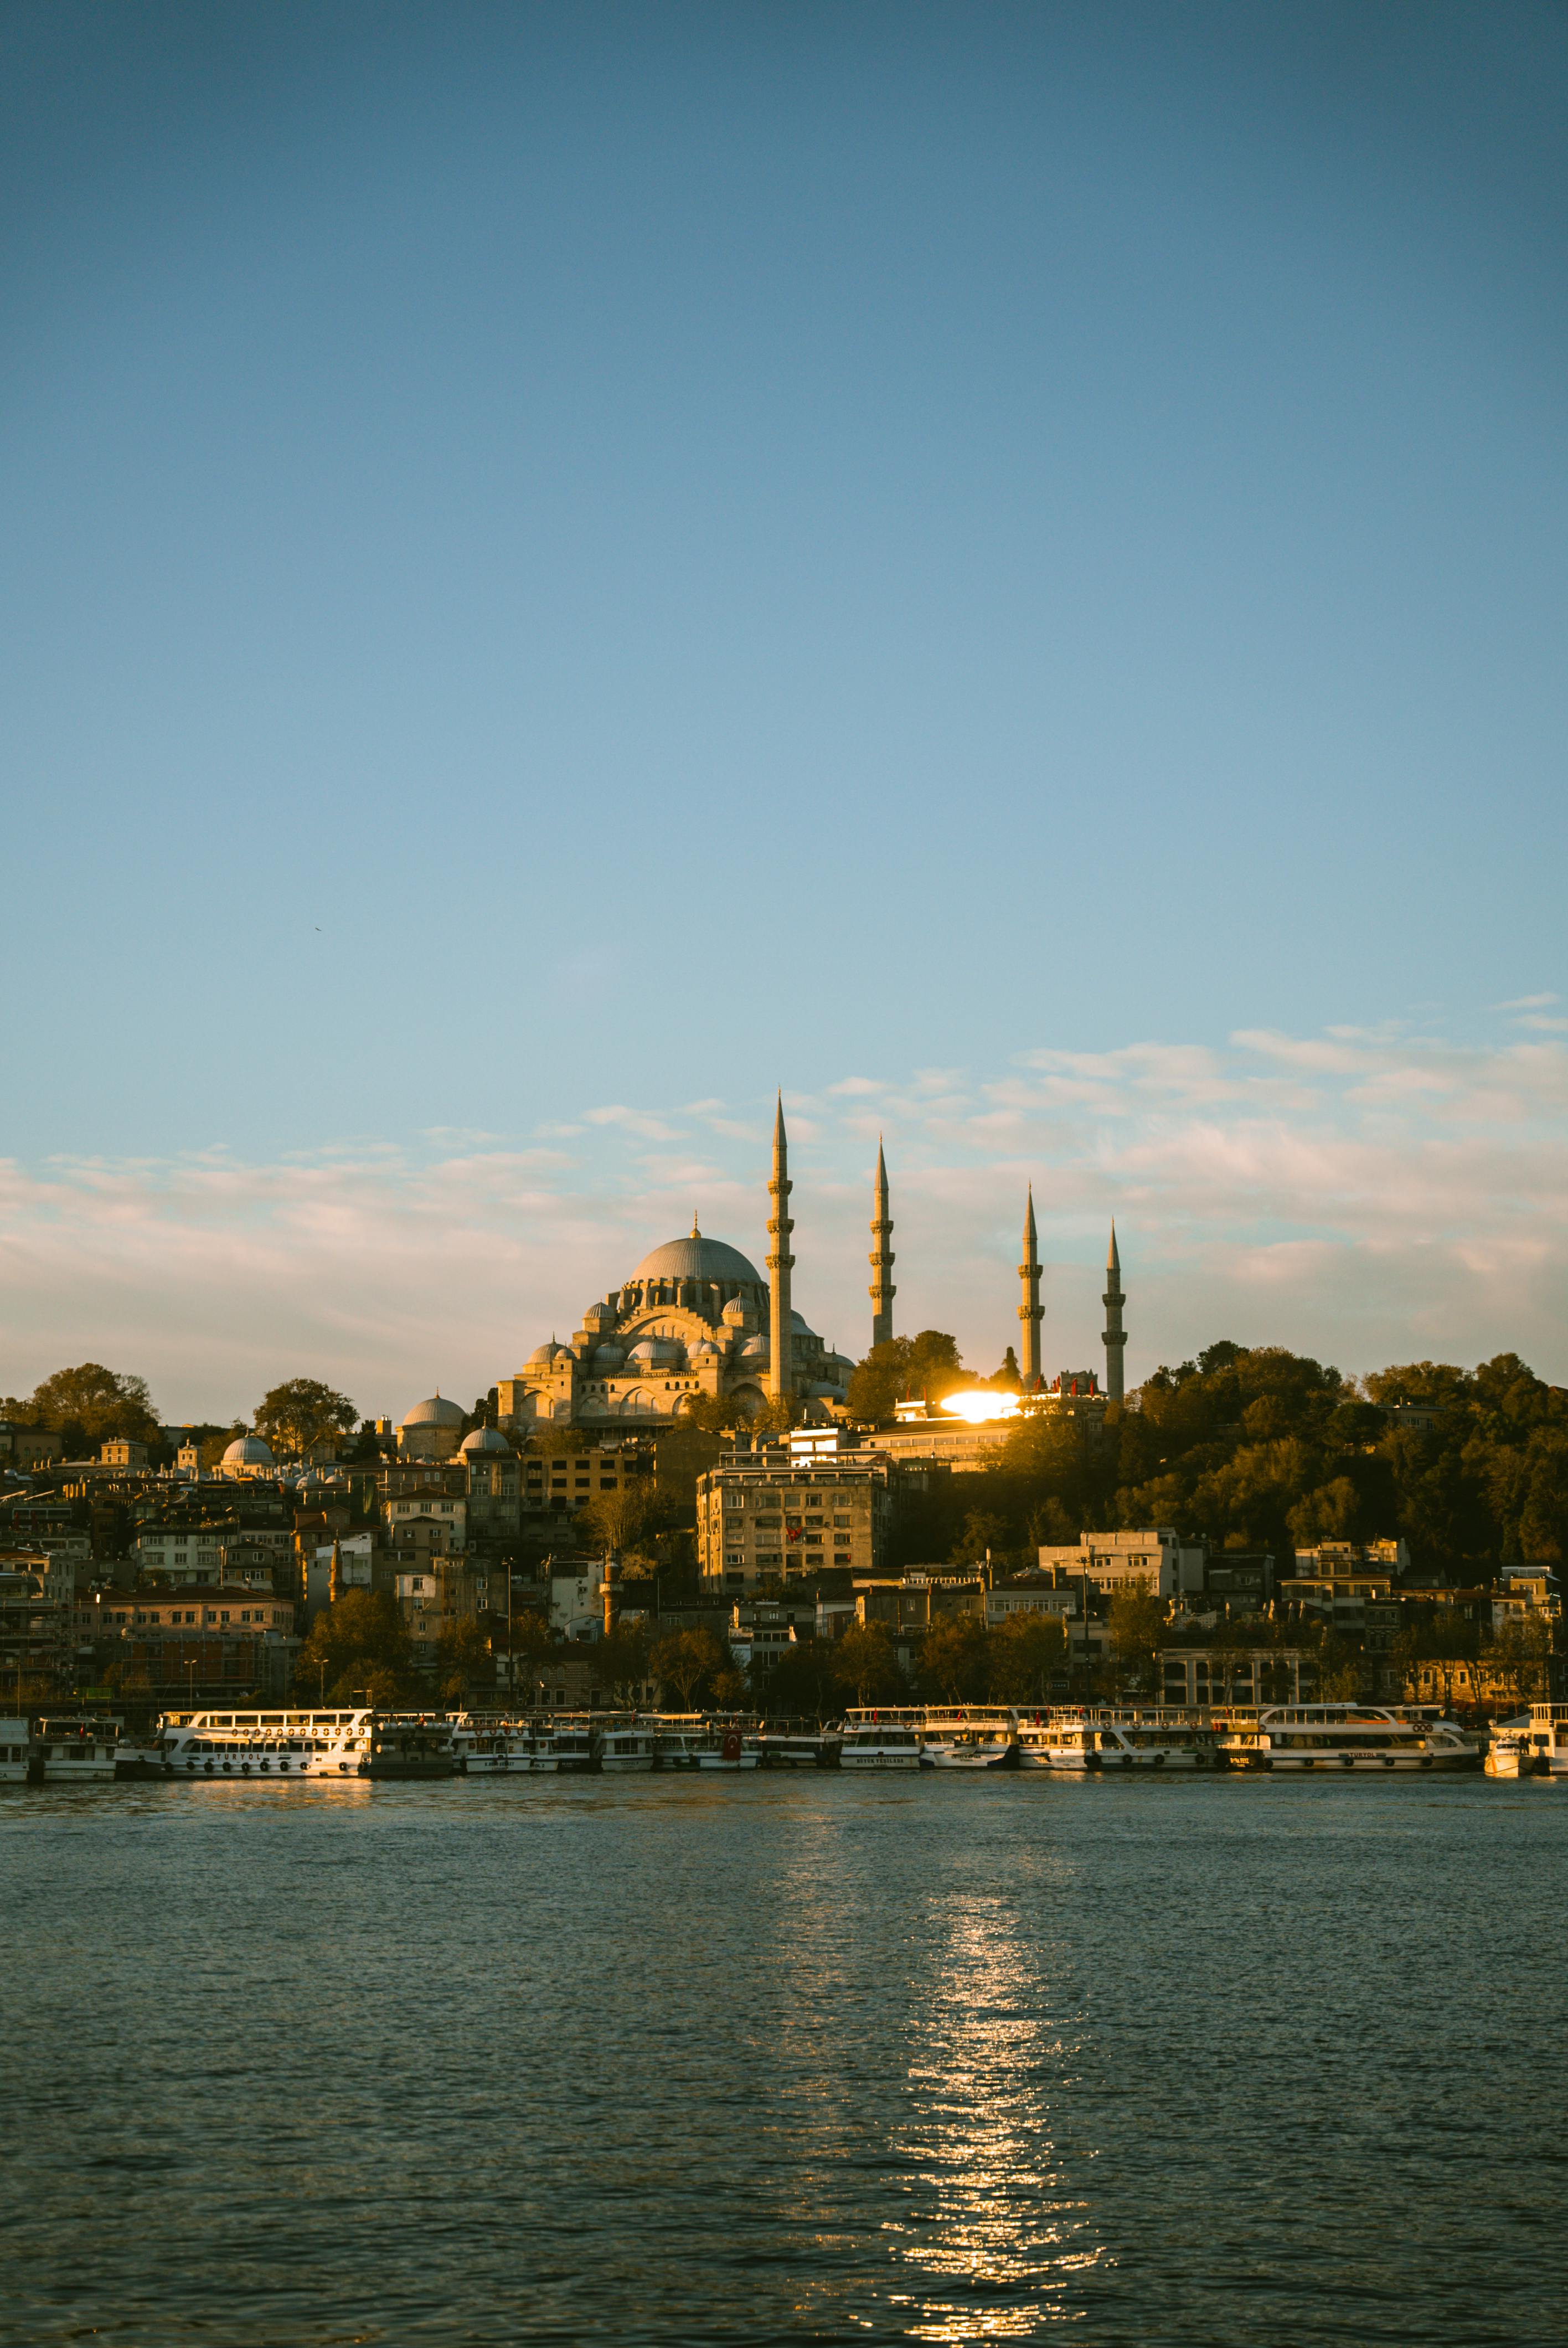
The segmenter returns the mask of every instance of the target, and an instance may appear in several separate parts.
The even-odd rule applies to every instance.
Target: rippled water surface
[[[810,1774],[387,1786],[8,1791],[0,1803],[6,1951],[0,2342],[314,2348],[335,2343],[1031,2341],[1071,2328],[1086,2343],[1535,2344],[1564,2339],[1564,1904],[1568,1784],[1061,1781],[1036,1775],[886,1781]]]

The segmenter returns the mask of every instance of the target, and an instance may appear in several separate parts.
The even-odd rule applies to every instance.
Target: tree
[[[650,1672],[650,1644],[647,1632],[641,1623],[618,1622],[600,1643],[596,1659],[600,1675],[610,1686],[618,1703],[637,1702]]]
[[[744,1406],[736,1396],[691,1395],[683,1403],[680,1415],[680,1423],[704,1433],[718,1434],[748,1425],[748,1417]]]
[[[880,1625],[856,1623],[843,1634],[833,1650],[835,1676],[841,1688],[858,1705],[896,1702],[907,1692],[890,1639]]]
[[[1112,1597],[1109,1612],[1108,1635],[1110,1647],[1119,1663],[1130,1671],[1152,1677],[1159,1646],[1168,1621],[1168,1602],[1153,1594],[1144,1583],[1117,1591]]]
[[[1014,1347],[1009,1344],[1006,1349],[1002,1364],[988,1383],[993,1389],[1016,1393],[1021,1391],[1022,1379]]]
[[[785,1649],[767,1675],[763,1693],[769,1713],[775,1717],[796,1715],[823,1719],[843,1701],[831,1643],[808,1637],[799,1639]]]
[[[436,1644],[436,1668],[437,1687],[445,1702],[462,1703],[472,1683],[482,1677],[493,1686],[495,1675],[489,1638],[477,1621],[472,1618],[461,1618],[444,1630]]]
[[[1001,1550],[1006,1544],[1009,1529],[1006,1519],[992,1509],[976,1509],[967,1512],[962,1530],[950,1556],[950,1563],[979,1568],[990,1552]]]
[[[395,1601],[389,1594],[356,1588],[345,1591],[335,1605],[319,1611],[296,1660],[294,1678],[309,1701],[351,1701],[357,1691],[373,1683],[381,1692],[372,1701],[398,1702],[409,1690],[412,1675],[412,1644]]]
[[[649,1660],[656,1678],[677,1692],[682,1710],[692,1710],[699,1689],[728,1664],[728,1652],[710,1627],[703,1625],[668,1633],[654,1643]]]
[[[302,1457],[315,1442],[355,1428],[359,1416],[352,1399],[314,1379],[296,1377],[269,1390],[253,1413],[256,1429],[278,1457]]]
[[[733,1666],[715,1673],[712,1685],[712,1701],[716,1709],[730,1712],[738,1710],[745,1704],[748,1691],[745,1677]]]
[[[1047,1680],[1063,1670],[1068,1657],[1064,1623],[1056,1615],[1030,1610],[1012,1613],[989,1635],[987,1661],[989,1692],[993,1700],[1010,1704],[1043,1704],[1047,1699]]]
[[[956,1341],[948,1334],[927,1329],[913,1338],[897,1337],[873,1347],[852,1375],[847,1399],[850,1416],[870,1425],[883,1425],[894,1419],[896,1403],[906,1396],[924,1395],[936,1401],[962,1383],[964,1374]]]
[[[8,1400],[0,1406],[0,1414],[26,1424],[59,1430],[68,1453],[82,1453],[109,1439],[127,1438],[150,1444],[159,1440],[159,1426],[145,1380],[131,1374],[118,1374],[92,1362],[56,1373],[41,1382],[27,1403]]]
[[[985,1622],[978,1615],[952,1614],[935,1622],[926,1635],[919,1655],[917,1676],[922,1694],[948,1703],[976,1703],[985,1700],[989,1673],[989,1637]]]
[[[575,1523],[579,1535],[599,1547],[605,1556],[618,1555],[631,1547],[655,1514],[656,1496],[648,1480],[623,1480],[617,1490],[602,1492],[576,1513]]]

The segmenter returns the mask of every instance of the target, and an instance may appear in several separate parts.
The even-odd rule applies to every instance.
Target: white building
[[[1090,1586],[1108,1597],[1140,1586],[1154,1596],[1166,1599],[1204,1589],[1206,1552],[1202,1543],[1184,1547],[1173,1528],[1156,1528],[1105,1533],[1082,1531],[1074,1546],[1042,1546],[1038,1553],[1040,1569]]]

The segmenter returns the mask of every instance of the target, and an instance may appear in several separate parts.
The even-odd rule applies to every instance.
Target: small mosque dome
[[[592,1357],[592,1366],[597,1373],[607,1373],[620,1367],[625,1358],[623,1350],[620,1345],[610,1343],[606,1343],[595,1347]]]
[[[497,1429],[487,1426],[474,1429],[464,1440],[459,1447],[460,1454],[472,1457],[486,1454],[508,1455],[511,1447]]]
[[[592,1303],[586,1309],[582,1316],[582,1325],[585,1329],[596,1330],[614,1322],[614,1314],[607,1304],[600,1301]]]
[[[415,1405],[405,1413],[400,1424],[405,1428],[425,1426],[456,1427],[461,1426],[465,1414],[459,1405],[436,1394]]]
[[[528,1366],[548,1366],[557,1363],[569,1364],[576,1358],[571,1348],[553,1340],[538,1347],[529,1355]]]
[[[732,1299],[723,1307],[722,1317],[724,1323],[733,1327],[755,1325],[757,1309],[744,1298],[736,1297]]]
[[[699,1356],[717,1356],[721,1349],[710,1339],[701,1338],[688,1347],[688,1359],[694,1359]]]
[[[272,1468],[275,1465],[272,1452],[264,1440],[255,1435],[247,1435],[233,1441],[226,1448],[222,1456],[222,1465],[227,1468]]]
[[[740,1358],[747,1360],[766,1359],[769,1351],[767,1340],[759,1334],[750,1338],[740,1349]]]

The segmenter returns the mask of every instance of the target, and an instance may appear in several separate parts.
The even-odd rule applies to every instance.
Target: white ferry
[[[840,1748],[839,1762],[841,1768],[856,1770],[919,1769],[923,1746],[917,1730],[910,1725],[853,1719],[845,1728]]]
[[[586,1722],[574,1721],[556,1725],[551,1740],[559,1773],[582,1774],[595,1770],[598,1759],[593,1728]]]
[[[200,1711],[164,1715],[158,1746],[163,1775],[190,1778],[253,1777],[281,1780],[365,1774],[374,1715],[365,1708],[339,1710],[258,1712]]]
[[[1017,1719],[1011,1707],[959,1706],[927,1706],[916,1723],[921,1741],[921,1766],[926,1768],[993,1770],[1017,1766],[1020,1756]]]
[[[380,1778],[448,1776],[454,1771],[453,1725],[441,1715],[386,1714],[365,1708],[313,1711],[201,1711],[165,1715],[160,1726],[159,1748],[163,1775],[189,1778],[253,1778],[290,1782],[310,1777],[358,1776]]]
[[[1492,1735],[1484,1763],[1485,1774],[1501,1778],[1517,1778],[1534,1774],[1534,1756],[1530,1735],[1530,1719],[1527,1714],[1507,1721],[1492,1724]]]
[[[813,1725],[764,1721],[757,1737],[761,1765],[765,1767],[818,1767],[830,1766],[836,1760],[838,1740]]]
[[[456,1774],[475,1776],[552,1772],[559,1766],[552,1735],[536,1732],[528,1724],[516,1721],[482,1721],[461,1715],[453,1725],[453,1756]]]
[[[1216,1766],[1215,1736],[1197,1713],[1174,1707],[1093,1707],[1064,1708],[1020,1718],[1018,1731],[1020,1765],[1026,1768],[1045,1768],[1076,1772],[1141,1768],[1183,1771]]]
[[[0,1718],[0,1783],[26,1781],[30,1755],[31,1732],[30,1723],[25,1718]]]
[[[695,1771],[698,1766],[700,1754],[709,1736],[704,1717],[700,1714],[651,1715],[645,1725],[651,1728],[654,1738],[654,1767],[662,1770]]]
[[[1325,1703],[1286,1706],[1220,1708],[1214,1715],[1219,1755],[1230,1767],[1326,1772],[1450,1769],[1480,1768],[1481,1746],[1455,1725],[1417,1709],[1407,1711],[1355,1703]]]
[[[1532,1775],[1550,1776],[1568,1774],[1568,1704],[1554,1703],[1532,1703],[1530,1707],[1527,1731],[1532,1753]]]
[[[76,1784],[113,1780],[118,1774],[121,1724],[117,1720],[75,1717],[39,1718],[33,1735],[26,1775],[31,1783]]]
[[[761,1753],[757,1735],[732,1724],[714,1726],[696,1754],[699,1770],[733,1772],[755,1769],[760,1766]]]
[[[599,1756],[600,1770],[609,1773],[651,1771],[654,1766],[656,1739],[653,1731],[645,1725],[621,1723],[606,1727],[600,1734]]]

